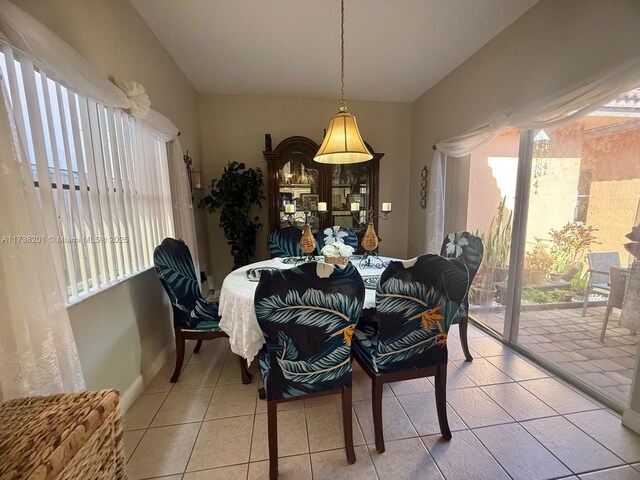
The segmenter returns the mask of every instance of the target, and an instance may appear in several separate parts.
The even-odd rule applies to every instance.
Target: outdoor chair
[[[380,453],[385,451],[382,415],[382,395],[384,383],[434,376],[436,407],[441,434],[447,440],[452,439],[446,413],[447,348],[447,333],[454,318],[465,297],[468,287],[468,274],[466,266],[462,262],[432,254],[425,254],[415,259],[404,261],[392,261],[382,274],[376,292],[377,316],[360,321],[353,338],[355,358],[372,381],[372,406],[376,450]]]
[[[589,269],[587,273],[589,277],[586,289],[582,312],[582,317],[586,316],[586,310],[588,306],[590,293],[594,292],[609,295],[610,287],[610,267],[621,267],[619,252],[593,252],[587,254]]]
[[[620,267],[612,266],[610,269],[610,289],[607,301],[600,338],[600,342],[604,342],[605,335],[609,317],[613,308],[621,309],[622,307],[625,291],[627,274],[626,270]]]
[[[183,366],[186,340],[198,340],[193,352],[197,354],[201,347],[202,341],[229,336],[219,328],[220,317],[218,313],[218,303],[205,300],[201,293],[190,251],[183,241],[166,237],[154,251],[154,263],[157,275],[169,298],[172,306],[176,346],[176,362],[174,372],[170,380],[172,384],[177,382]],[[240,362],[243,383],[247,384],[251,382],[251,376],[247,368],[245,359],[238,357]]]
[[[352,424],[352,380],[351,345],[353,333],[361,314],[364,298],[364,283],[356,268],[350,263],[343,267],[314,262],[309,262],[289,270],[266,271],[262,273],[255,295],[255,309],[257,320],[264,335],[266,344],[260,352],[259,363],[267,401],[268,440],[269,444],[270,480],[276,480],[278,471],[277,418],[277,404],[307,397],[341,392],[343,429],[347,460],[351,465],[356,459],[353,445]]]
[[[469,286],[470,286],[482,262],[484,250],[483,242],[480,238],[466,231],[450,233],[444,239],[441,249],[441,255],[446,258],[453,258],[462,261],[467,267],[469,274]],[[464,299],[457,312],[453,320],[453,324],[459,324],[460,338],[463,351],[466,361],[474,360],[469,351],[467,335],[469,307],[468,292]]]

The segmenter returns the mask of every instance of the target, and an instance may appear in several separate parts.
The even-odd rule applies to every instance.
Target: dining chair
[[[375,443],[378,452],[383,453],[385,449],[384,443],[382,413],[382,392],[385,383],[434,376],[437,415],[442,436],[447,440],[451,439],[446,410],[447,348],[448,330],[460,306],[464,300],[468,287],[468,269],[462,262],[433,254],[424,254],[414,259],[405,261],[392,261],[382,274],[376,292],[376,316],[360,322],[353,336],[355,358],[372,381],[372,403]]]
[[[627,278],[627,270],[621,267],[611,266],[610,269],[610,289],[607,301],[600,338],[600,343],[604,342],[609,317],[613,308],[621,309],[623,304]]]
[[[356,250],[358,249],[358,238],[354,230],[338,226],[333,226],[317,232],[316,237],[317,249],[319,253],[323,247],[328,244],[332,244],[335,242],[344,243],[352,247]]]
[[[282,257],[294,257],[303,255],[300,245],[300,241],[302,237],[302,229],[293,226],[282,228],[278,228],[270,233],[268,242],[271,258]]]
[[[218,310],[218,303],[205,300],[201,293],[190,252],[184,241],[171,238],[165,238],[160,245],[155,248],[153,257],[157,275],[169,298],[172,306],[174,328],[176,344],[176,362],[174,372],[170,380],[171,384],[177,382],[183,366],[186,340],[198,340],[193,352],[197,354],[200,350],[203,340],[229,336],[219,328],[220,317]],[[251,382],[251,376],[244,359],[238,356],[240,362],[242,379],[243,383],[247,384]]]
[[[265,345],[260,353],[259,363],[267,401],[267,412],[270,472],[270,480],[277,479],[278,461],[277,428],[277,404],[312,396],[341,393],[343,429],[347,460],[351,465],[356,459],[353,445],[352,424],[352,379],[351,348],[352,336],[361,313],[364,299],[364,283],[356,268],[350,263],[343,267],[317,262],[309,262],[289,270],[266,271],[262,273],[254,298],[255,314],[265,338]]]
[[[588,275],[588,279],[582,311],[582,317],[585,317],[589,301],[589,295],[593,292],[601,293],[608,296],[610,291],[610,267],[621,267],[619,252],[591,252],[586,254],[589,266]]]
[[[442,245],[440,254],[446,258],[453,258],[462,261],[466,266],[469,273],[469,286],[471,285],[475,276],[478,271],[483,259],[484,247],[481,239],[467,231],[462,231],[448,234],[445,238]],[[468,291],[463,302],[460,306],[453,320],[453,324],[459,324],[460,340],[465,358],[469,362],[473,360],[469,350],[467,335],[468,325],[469,304]]]

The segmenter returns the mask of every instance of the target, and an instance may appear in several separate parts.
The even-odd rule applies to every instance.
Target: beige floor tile
[[[145,432],[145,430],[135,430],[131,431],[125,431],[123,435],[125,460],[128,461],[141,439]]]
[[[230,351],[229,351],[225,358],[223,367],[218,380],[218,384],[222,385],[237,384],[242,384],[242,380],[239,359],[239,357]],[[258,379],[258,375],[254,374],[252,383],[257,383]],[[255,367],[257,364],[257,358],[251,366],[254,367],[249,371],[255,371]]]
[[[354,361],[354,368],[352,380],[352,401],[368,400],[371,401],[372,389],[372,381],[360,367],[356,367]],[[394,395],[388,383],[383,386],[383,397],[390,397]]]
[[[473,387],[477,385],[451,362],[449,362],[447,368],[447,390]],[[435,383],[434,377],[429,377],[429,381],[433,386]]]
[[[477,429],[473,432],[514,480],[528,480],[535,479],[542,480],[571,475],[571,472],[519,424],[507,424]]]
[[[447,391],[447,400],[449,404],[462,419],[467,426],[474,428],[512,422],[515,420],[510,416],[486,394],[478,387],[464,389]]]
[[[502,355],[489,357],[486,359],[515,381],[520,381],[548,377],[549,375],[545,372],[524,359],[516,355]]]
[[[560,460],[575,473],[582,473],[594,470],[618,466],[625,462],[619,458],[563,417],[557,416],[524,422],[521,425]]]
[[[200,424],[194,423],[155,428],[147,430],[127,465],[128,479],[133,480],[168,475],[183,474],[200,428]]]
[[[419,436],[418,435],[398,401],[395,397],[385,397],[382,403],[383,425],[383,434],[385,440],[397,440]],[[353,405],[366,442],[369,444],[375,442],[372,409],[372,405],[370,401],[357,401]]]
[[[251,437],[253,429],[253,416],[243,416],[207,421],[203,422],[186,471],[207,469],[244,463],[248,464],[251,444]]]
[[[344,447],[344,435],[342,425],[342,409],[341,405],[330,404],[321,407],[305,408],[305,413],[309,444],[311,452],[336,449]],[[352,428],[354,445],[364,445],[364,438],[359,425],[355,413],[352,409]]]
[[[360,446],[355,448],[356,460],[355,464],[349,465],[346,458],[346,454],[344,449],[340,449],[321,452],[311,454],[311,460],[313,476],[313,480],[377,480],[377,476],[366,446]]]
[[[309,453],[309,449],[305,416],[304,410],[300,409],[278,412],[277,416],[278,430],[278,456],[290,456]],[[268,441],[267,418],[266,414],[255,415],[255,423],[253,433],[253,438],[251,448],[251,462],[268,459]]]
[[[417,379],[409,380],[390,383],[389,385],[396,396],[413,394],[417,393],[434,392],[434,387],[427,378],[419,378]]]
[[[467,362],[459,360],[453,363],[468,377],[478,386],[512,382],[512,379],[484,358],[478,358],[471,362]]]
[[[148,480],[179,480],[183,479],[183,475],[179,474],[177,475],[171,475],[167,476],[155,477],[147,479]]]
[[[623,466],[580,475],[580,480],[640,480],[640,473],[629,465]]]
[[[242,464],[240,465],[236,465],[212,469],[202,470],[199,471],[186,473],[182,478],[184,480],[246,480],[248,468],[248,464]]]
[[[305,400],[301,399],[297,400],[279,403],[277,405],[278,411],[295,410],[303,409],[305,406]],[[267,413],[267,401],[258,398],[256,406],[256,414]]]
[[[439,479],[444,480],[441,474],[420,438],[407,439],[387,442],[385,444],[385,453],[379,454],[373,445],[369,446],[369,452],[380,480],[435,480]]]
[[[341,405],[341,394],[333,394],[329,395],[325,395],[314,397],[309,398],[305,398],[303,402],[305,408],[311,408],[324,406],[329,405]],[[281,405],[286,405],[284,404],[278,404]]]
[[[256,403],[258,399],[257,382],[246,385],[241,384],[223,385],[218,385],[213,393],[209,407],[206,412],[205,420],[211,419],[255,414]]]
[[[517,421],[522,421],[537,418],[558,415],[555,411],[524,388],[517,383],[508,383],[504,384],[492,385],[481,387],[488,396]]]
[[[167,392],[140,395],[124,416],[123,419],[123,430],[133,430],[146,429],[150,425],[152,421],[168,394]]]
[[[548,405],[561,414],[566,414],[597,409],[600,407],[593,402],[552,377],[522,382],[520,384]]]
[[[468,342],[470,347],[481,356],[483,357],[514,354],[513,350],[512,350],[502,343],[494,339],[487,336],[488,337],[473,338],[469,338]]]
[[[181,390],[210,387],[215,387],[221,372],[221,364],[211,363],[209,364],[204,364],[188,365],[184,367],[178,380],[175,384],[174,390]]]
[[[307,454],[295,456],[285,457],[278,459],[278,480],[312,480],[310,455]],[[269,460],[254,462],[249,464],[249,471],[247,480],[267,480],[269,477]]]
[[[620,418],[605,410],[597,410],[595,411],[567,415],[566,418],[628,463],[640,461],[640,436],[631,430],[625,427],[621,423]]]
[[[454,432],[452,441],[446,441],[439,435],[423,437],[422,439],[435,462],[446,479],[483,480],[508,480],[509,476],[507,474],[470,430]]]
[[[194,422],[201,422],[203,419],[213,392],[213,388],[202,388],[204,389],[182,390],[171,391],[167,396],[162,406],[151,423],[152,427]]]
[[[229,342],[228,338],[218,338],[211,340],[204,340],[199,353],[193,353],[190,358],[188,364],[190,365],[210,363],[223,363],[229,350]]]
[[[172,354],[167,362],[158,372],[149,383],[148,383],[143,392],[145,394],[168,392],[173,389],[174,384],[169,381],[173,373],[174,369],[175,356]]]
[[[441,434],[440,430],[435,401],[435,392],[401,396],[398,400],[412,424],[420,436]],[[468,428],[455,411],[447,404],[447,417],[451,432]]]

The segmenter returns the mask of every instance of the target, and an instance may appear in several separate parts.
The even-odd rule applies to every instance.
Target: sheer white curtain
[[[2,314],[0,325],[0,398],[4,399],[32,395],[40,395],[82,390],[85,386],[74,338],[64,301],[63,286],[59,282],[53,255],[56,250],[49,247],[43,214],[39,206],[29,164],[20,141],[3,80],[0,75],[0,205],[0,310]]]
[[[427,202],[425,230],[425,252],[432,253],[439,253],[444,237],[445,192],[445,180],[446,156],[436,149],[430,166],[428,180]]]
[[[425,246],[429,252],[437,252],[443,237],[440,233],[444,228],[444,180],[433,175],[432,171],[437,168],[443,168],[445,157],[463,157],[471,154],[473,150],[484,145],[509,128],[528,129],[538,129],[551,127],[575,120],[590,113],[614,98],[640,85],[640,57],[636,57],[580,84],[575,85],[563,91],[526,106],[515,109],[506,109],[496,112],[488,118],[486,123],[462,135],[438,142],[430,174],[433,179],[434,193],[429,189]],[[438,247],[433,251],[433,244]],[[436,213],[432,214],[432,208]]]

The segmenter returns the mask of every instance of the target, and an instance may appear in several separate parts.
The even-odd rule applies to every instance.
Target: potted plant
[[[584,265],[581,261],[578,265],[577,270],[571,281],[572,290],[573,294],[572,301],[579,302],[583,302],[588,282],[588,273],[584,270]]]
[[[536,238],[532,249],[526,254],[525,261],[525,273],[529,272],[531,283],[540,283],[544,282],[546,275],[554,261],[554,259],[547,247],[540,238]],[[527,284],[525,275],[525,280],[523,283]]]
[[[512,219],[512,214],[510,211],[507,216],[505,210],[506,197],[504,196],[497,209],[496,215],[492,218],[488,232],[478,231],[476,235],[482,239],[484,246],[485,270],[485,274],[488,278],[487,283],[492,283],[501,282],[505,280],[508,274],[508,266],[511,243]]]
[[[223,230],[228,243],[231,247],[231,253],[234,259],[233,270],[248,265],[255,254],[257,233],[262,227],[258,216],[251,216],[251,211],[254,206],[261,208],[264,197],[262,190],[263,184],[263,175],[260,168],[246,168],[245,163],[229,162],[225,167],[221,178],[212,180],[209,189],[209,193],[198,202],[198,208],[205,208],[211,213],[220,209],[220,220],[219,225]]]
[[[578,262],[585,252],[589,251],[589,247],[597,242],[594,232],[598,230],[592,227],[569,222],[560,230],[550,229],[550,234],[552,242],[551,252],[554,257],[554,262],[551,267],[551,275],[558,280],[563,279],[569,281],[573,278],[577,270],[577,266]]]

